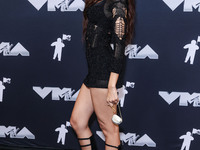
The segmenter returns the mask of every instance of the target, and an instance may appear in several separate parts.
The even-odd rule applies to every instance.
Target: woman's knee
[[[72,128],[76,128],[75,127],[77,123],[76,119],[72,118],[74,117],[72,115],[70,119],[70,124]]]
[[[85,129],[89,126],[88,125],[87,123],[83,123],[85,122],[80,120],[82,119],[78,119],[77,117],[71,116],[70,121],[70,123],[73,129],[75,130],[79,130],[80,131]]]
[[[119,126],[116,125],[111,122],[112,123],[99,122],[100,127],[105,137],[110,136],[118,135],[119,133]]]

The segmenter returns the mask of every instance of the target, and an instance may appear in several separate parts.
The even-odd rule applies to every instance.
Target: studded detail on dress
[[[86,56],[88,67],[88,73],[83,82],[87,87],[103,88],[107,88],[109,80],[110,74],[112,72],[119,74],[119,77],[116,86],[118,88],[122,87],[123,81],[123,77],[125,65],[125,57],[124,53],[125,49],[126,29],[127,23],[127,4],[126,0],[102,0],[97,2],[90,7],[89,7],[87,11],[88,23],[85,37],[86,45]]]

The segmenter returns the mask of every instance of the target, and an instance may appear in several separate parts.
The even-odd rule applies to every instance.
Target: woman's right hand
[[[108,87],[107,102],[110,107],[113,107],[113,105],[118,103],[119,101],[119,100],[116,87]]]

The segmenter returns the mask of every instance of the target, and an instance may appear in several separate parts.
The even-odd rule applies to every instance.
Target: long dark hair
[[[128,0],[128,7],[127,22],[126,37],[126,45],[130,43],[132,39],[134,28],[134,23],[135,19],[134,21],[135,15],[135,0]],[[83,12],[84,19],[83,20],[83,37],[85,36],[88,20],[87,16],[86,11],[88,8],[89,7],[98,1],[103,1],[101,0],[85,0],[85,8]]]

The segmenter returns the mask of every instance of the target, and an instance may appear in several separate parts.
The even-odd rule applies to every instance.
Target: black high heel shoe
[[[91,146],[91,150],[97,150],[97,148],[93,134],[91,137],[87,138],[78,138],[78,140],[90,140],[90,144],[82,145],[80,145],[80,147],[84,147]]]

